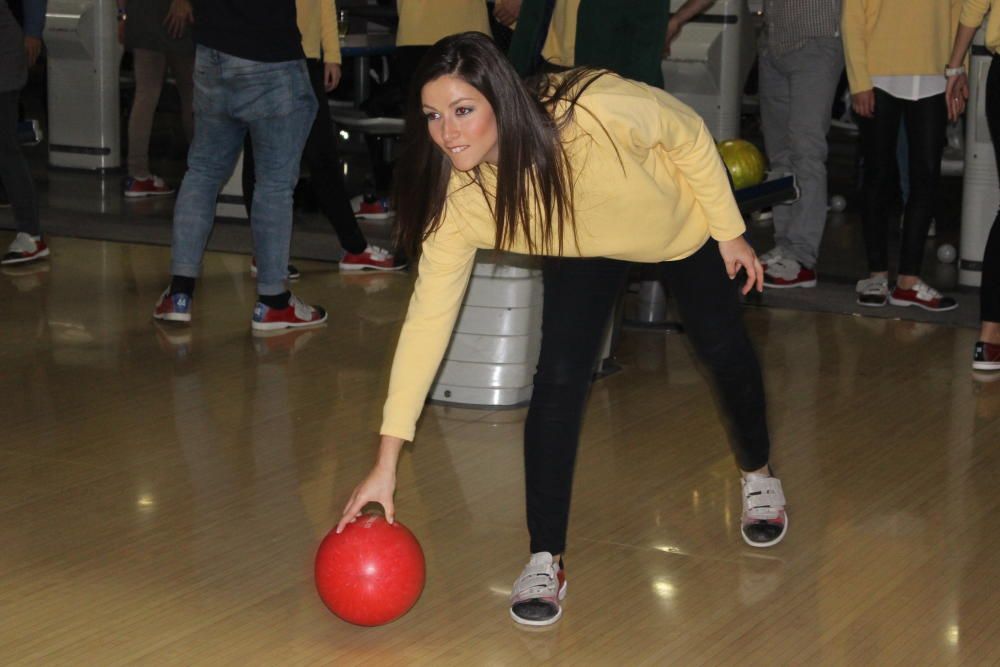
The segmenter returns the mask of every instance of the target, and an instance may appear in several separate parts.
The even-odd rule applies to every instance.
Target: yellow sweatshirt
[[[985,39],[987,49],[994,53],[1000,52],[1000,14],[1000,0],[964,0],[959,20],[962,25],[969,27],[978,28],[982,23],[987,11],[990,14],[986,29]]]
[[[656,262],[682,259],[696,252],[710,237],[723,241],[739,237],[746,231],[715,144],[699,115],[664,91],[607,74],[592,84],[581,97],[572,122],[562,135],[575,178],[575,222],[578,247],[568,226],[564,234],[564,256],[613,258],[638,262]],[[494,247],[496,226],[486,199],[467,173],[453,172],[441,227],[424,242],[417,280],[395,354],[380,433],[411,441],[426,397],[450,339],[478,249]],[[527,254],[526,242],[518,235],[510,248],[515,253]],[[484,168],[487,192],[495,185],[495,169]]]
[[[296,0],[297,24],[302,37],[302,45],[306,58],[319,59],[322,51],[322,58],[325,63],[341,63],[341,58],[337,22],[337,12],[335,0]]]
[[[397,0],[397,9],[399,17],[396,41],[396,46],[428,46],[449,35],[470,31],[477,31],[492,37],[485,0]]]
[[[950,56],[962,0],[843,0],[842,21],[842,32],[847,70],[851,93],[857,93],[872,89],[872,76],[878,76],[943,74],[943,70]]]
[[[567,67],[575,66],[575,49],[577,18],[581,0],[556,0],[542,54],[545,59],[551,63]]]

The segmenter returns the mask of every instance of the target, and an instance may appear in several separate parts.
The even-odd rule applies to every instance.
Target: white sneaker
[[[877,276],[858,281],[856,288],[856,300],[859,305],[870,307],[881,307],[887,304],[889,296],[888,278],[884,276]]]
[[[50,252],[44,240],[39,236],[33,236],[24,232],[18,232],[6,252],[0,260],[0,264],[7,265],[24,263],[48,257]]]
[[[741,523],[741,533],[745,542],[752,547],[770,547],[780,542],[787,532],[788,522],[785,506],[786,502],[784,497],[780,480],[774,477],[750,473],[742,478],[743,508]]]
[[[564,572],[560,565],[554,562],[552,554],[548,552],[534,553],[513,586],[510,598],[510,614],[512,619],[519,624],[535,626],[547,626],[555,623],[561,618],[562,612],[560,601],[564,599],[566,594],[566,582]]]

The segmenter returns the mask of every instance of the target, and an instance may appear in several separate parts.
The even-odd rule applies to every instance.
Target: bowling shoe
[[[560,565],[554,562],[552,554],[548,552],[534,553],[513,586],[510,598],[510,614],[513,620],[519,624],[535,626],[545,626],[553,624],[561,618],[562,612],[560,601],[564,599],[566,594],[566,581],[564,571]]]
[[[781,541],[787,532],[788,520],[785,508],[786,503],[781,484],[778,478],[751,473],[742,478],[743,509],[741,523],[741,531],[744,541],[749,545],[755,547],[770,547]]]
[[[918,281],[911,289],[905,289],[895,286],[888,298],[889,304],[897,306],[915,306],[931,312],[943,312],[953,310],[959,306],[954,298],[944,296],[939,292],[922,281]]]

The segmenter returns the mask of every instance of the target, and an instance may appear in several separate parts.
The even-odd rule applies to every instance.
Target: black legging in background
[[[983,258],[980,294],[981,309],[980,320],[990,322],[1000,322],[1000,221],[1000,212],[998,212],[990,231]],[[1000,165],[1000,56],[994,55],[988,74],[986,94],[986,112],[988,125],[993,142],[997,165]]]
[[[544,295],[541,350],[525,427],[524,450],[527,514],[532,554],[543,550],[557,555],[564,552],[575,462],[586,399],[605,327],[631,263],[603,258],[585,259],[546,258],[543,262]],[[769,462],[769,444],[763,384],[759,364],[743,324],[737,282],[729,279],[715,241],[710,240],[695,254],[682,260],[660,263],[661,279],[669,281],[692,345],[712,374],[731,433],[731,444],[738,466],[745,471],[757,470]]]
[[[864,162],[863,185],[863,229],[870,272],[888,271],[888,203],[896,189],[896,147],[901,119],[904,119],[909,153],[909,197],[905,207],[898,274],[918,276],[920,272],[926,238],[934,212],[940,178],[940,165],[945,142],[947,112],[943,94],[915,101],[901,99],[875,88],[875,117],[860,121]]]
[[[17,231],[36,236],[40,235],[39,217],[35,192],[28,164],[20,148],[17,133],[19,90],[0,92],[0,181],[3,185],[13,210]]]
[[[317,59],[308,59],[307,64],[311,83],[320,106],[307,139],[302,157],[309,170],[311,184],[321,211],[328,219],[333,227],[343,248],[350,253],[363,253],[368,243],[359,227],[346,192],[329,110],[325,103],[327,99],[323,81],[324,65]],[[244,155],[242,179],[245,206],[249,217],[255,182],[253,152],[248,133],[244,143]]]

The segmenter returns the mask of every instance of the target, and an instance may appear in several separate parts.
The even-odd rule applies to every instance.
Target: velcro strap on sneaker
[[[747,479],[743,489],[744,495],[744,511],[748,512],[762,508],[778,509],[783,508],[786,503],[780,480],[773,477],[753,477]]]
[[[540,570],[532,571],[527,568],[514,584],[510,601],[515,602],[538,598],[554,598],[558,592],[557,577],[553,576],[551,569],[547,568]]]
[[[922,281],[919,281],[913,288],[915,291],[918,299],[922,301],[933,301],[933,300],[941,297],[941,293],[936,290]]]

